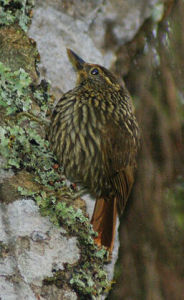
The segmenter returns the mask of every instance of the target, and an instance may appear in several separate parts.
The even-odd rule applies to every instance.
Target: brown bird
[[[120,84],[115,76],[105,68],[99,65],[87,63],[83,60],[71,50],[67,49],[68,56],[73,66],[77,73],[77,83],[75,88],[64,94],[57,104],[53,111],[51,119],[51,123],[48,137],[52,148],[58,159],[59,163],[63,166],[66,177],[72,181],[81,185],[97,199],[94,210],[91,222],[93,225],[94,230],[98,232],[98,236],[96,239],[97,244],[105,246],[112,252],[114,242],[117,213],[121,214],[124,209],[134,181],[134,170],[136,166],[136,157],[139,141],[139,129],[134,115],[130,98],[126,89]]]

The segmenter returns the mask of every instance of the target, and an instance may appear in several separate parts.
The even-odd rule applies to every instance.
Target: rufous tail
[[[109,251],[111,254],[113,249],[116,230],[117,212],[117,198],[105,200],[102,198],[99,199],[97,199],[95,205],[92,218],[91,221],[92,226],[93,224],[93,228],[98,234],[98,235],[95,239],[96,244],[100,246],[105,246]]]

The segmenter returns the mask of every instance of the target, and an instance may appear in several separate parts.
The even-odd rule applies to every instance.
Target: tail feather
[[[115,235],[116,227],[117,213],[118,215],[117,208],[117,199],[115,198],[106,200],[102,198],[98,199],[97,198],[95,205],[93,215],[91,221],[93,228],[98,234],[97,238],[95,240],[98,245],[102,245],[108,248],[109,251],[112,252],[114,244]]]

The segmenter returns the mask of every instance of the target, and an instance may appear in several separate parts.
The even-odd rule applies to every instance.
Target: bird
[[[96,199],[93,214],[91,220],[94,231],[98,232],[95,241],[98,246],[103,246],[112,254],[116,230],[116,223],[118,215],[120,216],[123,212],[134,181],[134,175],[137,164],[136,159],[139,147],[140,135],[140,130],[135,115],[131,98],[126,88],[116,76],[103,66],[86,62],[71,49],[67,49],[68,58],[77,74],[76,86],[64,94],[58,102],[52,112],[51,121],[49,128],[48,137],[51,147],[63,169],[66,176],[69,180],[81,186]]]

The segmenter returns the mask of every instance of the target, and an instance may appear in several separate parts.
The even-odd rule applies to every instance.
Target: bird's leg
[[[49,120],[41,118],[42,117],[37,117],[33,114],[28,112],[21,112],[17,114],[16,117],[18,119],[24,116],[25,116],[34,121],[37,122],[43,126],[44,124],[44,126],[48,126],[50,122]]]
[[[72,198],[73,200],[72,194],[70,190],[66,185],[65,187],[63,187],[56,191],[54,190],[47,190],[47,194],[51,196],[52,195],[53,195],[59,198]]]

